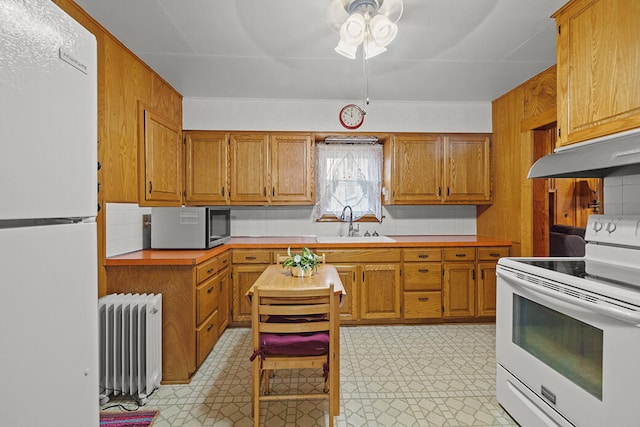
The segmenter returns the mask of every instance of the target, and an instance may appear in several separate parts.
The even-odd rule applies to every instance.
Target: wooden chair
[[[329,403],[329,425],[334,426],[334,417],[339,415],[339,310],[332,283],[329,288],[297,290],[265,289],[255,288],[252,300],[252,347],[254,351],[252,358],[252,412],[254,419],[254,426],[260,426],[260,402],[278,400],[327,399]],[[324,374],[324,386],[322,392],[318,390],[308,393],[270,394],[270,374],[277,369],[304,369],[315,368],[322,370]],[[287,320],[288,315],[295,318],[291,321]],[[308,320],[302,321],[306,316]]]

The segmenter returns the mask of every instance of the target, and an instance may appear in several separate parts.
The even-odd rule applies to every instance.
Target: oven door
[[[635,425],[640,418],[640,370],[636,367],[640,348],[640,314],[624,305],[615,305],[598,295],[580,291],[552,280],[548,280],[499,265],[497,271],[496,355],[498,366],[498,401],[523,425],[567,425],[565,420],[577,426]],[[522,413],[523,405],[532,408],[529,413]]]

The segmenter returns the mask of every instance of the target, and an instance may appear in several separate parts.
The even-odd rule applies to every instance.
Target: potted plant
[[[290,268],[291,274],[298,277],[307,277],[313,275],[314,270],[321,261],[319,257],[306,247],[303,248],[301,254],[292,254],[289,246],[287,253],[288,257],[282,264],[284,268]]]

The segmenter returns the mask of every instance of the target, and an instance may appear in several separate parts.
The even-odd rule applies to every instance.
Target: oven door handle
[[[559,300],[571,305],[577,306],[589,311],[596,312],[602,315],[619,320],[626,323],[640,327],[640,312],[625,309],[624,307],[618,307],[604,302],[606,305],[589,302],[578,298],[567,295],[561,292],[555,291],[547,288],[521,279],[511,274],[498,271],[497,275],[502,277],[511,284],[535,293],[542,299],[543,299],[551,306]]]

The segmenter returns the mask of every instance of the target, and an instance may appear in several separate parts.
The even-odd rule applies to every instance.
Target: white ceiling
[[[215,97],[361,100],[364,92],[363,64],[361,60],[350,60],[333,52],[338,38],[326,22],[327,0],[74,0],[186,97]],[[372,100],[436,102],[489,102],[555,63],[555,24],[551,16],[567,0],[404,0],[404,12],[398,24],[399,32],[387,51],[369,61],[369,95]]]

